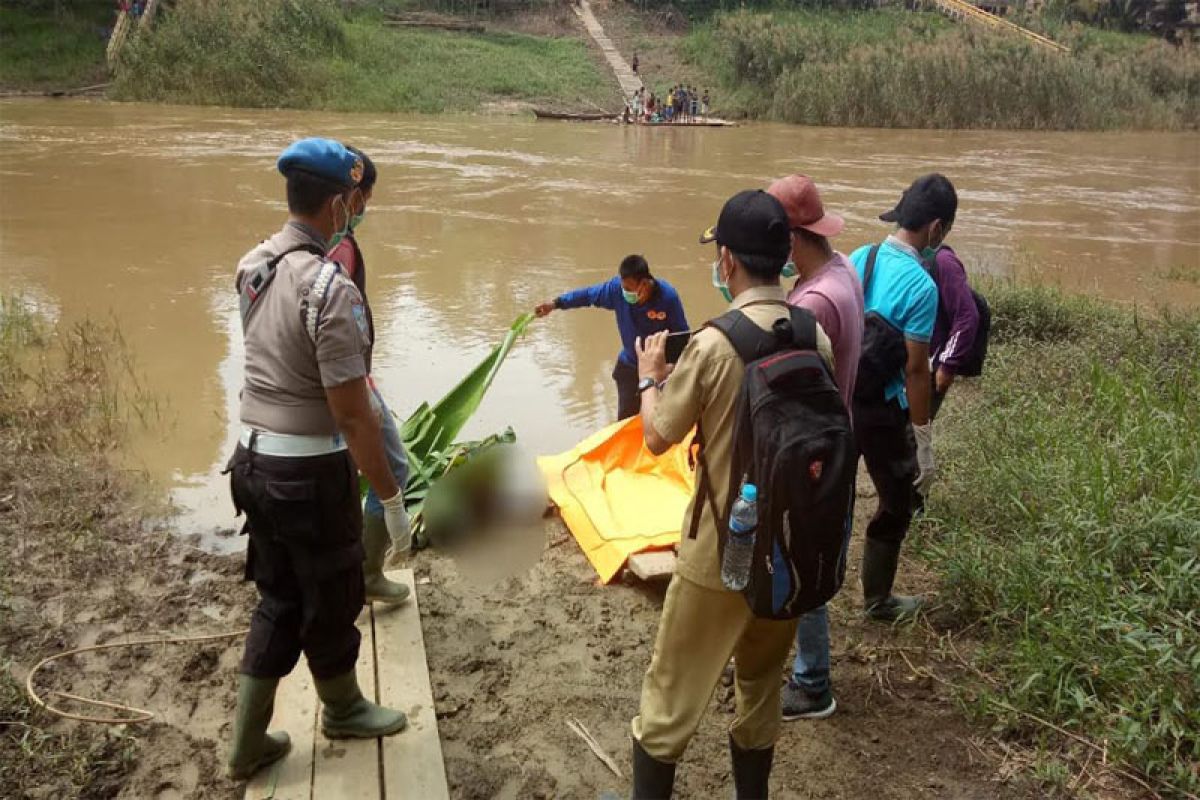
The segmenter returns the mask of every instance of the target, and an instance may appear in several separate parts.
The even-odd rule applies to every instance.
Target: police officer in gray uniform
[[[279,679],[291,672],[303,650],[323,705],[322,729],[329,738],[371,738],[404,730],[405,714],[373,704],[362,695],[354,672],[361,638],[354,623],[364,603],[362,523],[357,475],[360,469],[383,502],[388,530],[397,549],[408,548],[408,528],[401,494],[385,458],[379,422],[368,398],[365,356],[371,342],[362,296],[336,263],[325,259],[330,239],[348,229],[363,167],[361,159],[336,141],[307,138],[286,148],[277,163],[286,180],[289,220],[282,230],[250,251],[237,266],[245,348],[245,378],[241,399],[243,434],[229,465],[234,505],[246,515],[245,531],[249,533],[246,578],[255,581],[261,599],[253,614],[242,660],[233,744],[228,763],[230,777],[243,778],[284,756],[291,746],[286,733],[267,733]]]

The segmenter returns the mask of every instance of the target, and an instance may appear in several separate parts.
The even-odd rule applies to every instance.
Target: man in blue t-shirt
[[[689,329],[679,295],[668,282],[652,277],[647,260],[642,255],[629,255],[621,263],[618,276],[602,283],[569,291],[552,301],[538,305],[535,310],[538,317],[543,317],[558,309],[598,307],[614,311],[622,345],[612,376],[617,386],[618,396],[618,420],[638,415],[641,405],[641,393],[647,388],[639,383],[635,341],[661,331],[683,332]]]
[[[938,309],[938,290],[921,263],[922,254],[940,242],[953,223],[957,208],[957,195],[951,182],[938,173],[919,177],[903,194],[896,207],[879,218],[899,226],[881,245],[860,247],[850,257],[864,286],[865,312],[876,314],[902,334],[907,355],[906,366],[883,378],[883,392],[870,398],[857,393],[852,407],[857,443],[878,494],[878,508],[867,528],[861,573],[866,613],[870,618],[886,622],[915,615],[921,607],[921,598],[893,595],[892,590],[902,543],[914,512],[914,487],[923,497],[934,480],[936,469],[932,451],[930,341]],[[860,361],[859,387],[864,385],[863,374],[869,359]],[[865,274],[873,254],[874,264],[870,281]]]

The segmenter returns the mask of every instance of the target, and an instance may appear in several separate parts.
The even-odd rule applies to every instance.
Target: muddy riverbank
[[[157,716],[145,725],[107,726],[59,720],[35,709],[22,692],[26,673],[40,658],[77,647],[151,638],[233,633],[245,627],[255,597],[243,580],[241,554],[214,555],[196,547],[203,538],[178,517],[161,522],[162,495],[112,459],[141,402],[112,378],[124,368],[114,331],[93,327],[27,328],[7,301],[0,316],[0,449],[8,455],[0,465],[0,782],[20,798],[238,798],[241,787],[220,777],[234,701],[240,640],[131,647],[84,654],[57,662],[37,677],[42,696],[57,690],[147,709]],[[987,525],[1013,511],[1008,492],[980,487],[965,463],[962,415],[1013,391],[1053,393],[1054,386],[1031,388],[1012,359],[1056,359],[1058,374],[1072,385],[1096,378],[1086,353],[1134,348],[1145,370],[1177,368],[1176,381],[1147,385],[1118,405],[1139,440],[1119,443],[1123,457],[1195,416],[1180,396],[1177,414],[1144,412],[1145,399],[1161,400],[1199,377],[1164,341],[1195,342],[1194,314],[1146,338],[1111,312],[1061,303],[1049,295],[1009,292],[998,304],[996,370],[981,386],[956,387],[939,450],[946,476],[903,561],[898,589],[928,595],[931,615],[914,626],[887,627],[863,621],[857,584],[857,551],[873,499],[861,475],[859,514],[845,590],[832,603],[833,667],[839,710],[829,721],[787,723],[778,748],[774,786],[782,798],[1028,800],[1053,791],[1104,800],[1145,796],[1092,758],[1087,747],[991,709],[980,698],[1039,678],[1010,670],[987,673],[1006,652],[1046,653],[1095,635],[1095,647],[1122,650],[1101,632],[1077,627],[1070,605],[1096,597],[1095,584],[1114,579],[1102,547],[1047,568],[1023,562],[1019,580],[1058,581],[1058,605],[1023,611],[1016,592],[981,608],[979,599],[1006,581],[1022,550],[996,547],[999,536],[1043,538],[1047,522],[1010,520],[998,532]],[[628,731],[657,628],[663,587],[628,583],[604,587],[561,522],[546,522],[546,546],[536,566],[497,583],[483,583],[435,551],[414,556],[425,643],[449,782],[454,798],[585,798],[628,791],[566,727],[569,716],[582,721],[628,776]],[[1180,588],[1165,598],[1146,591],[1140,570],[1123,578],[1131,622],[1175,619],[1170,602],[1189,609],[1188,554],[1197,534],[1155,512],[1143,487],[1110,479],[1106,491],[1138,493],[1138,504],[1121,501],[1121,515],[1148,508],[1127,530],[1179,538],[1183,545],[1156,555]],[[731,688],[721,686],[680,769],[680,797],[720,797],[730,786],[725,734],[732,712]],[[1141,679],[1094,689],[1096,704],[1145,697],[1166,662],[1123,652],[1095,665],[1098,682],[1111,670],[1142,670]],[[1086,434],[1057,435],[1056,448],[1105,448],[1093,441],[1090,401],[1073,390],[1065,419],[1083,418]],[[1062,507],[1086,535],[1086,512],[1068,505],[1074,486],[1068,476],[1047,472],[1042,490],[1058,498],[1044,514]],[[1048,628],[1047,637],[997,648],[1020,633],[1009,614]],[[1176,440],[1175,452],[1155,445],[1157,457],[1178,460],[1184,476],[1191,451]],[[988,461],[1019,464],[1029,451],[990,448]],[[1056,552],[1080,534],[1061,521],[1062,541],[1042,542],[1037,552]],[[1035,335],[1052,330],[1066,343],[1049,354]],[[1189,632],[1180,626],[1182,646],[1169,667],[1182,672]],[[1085,738],[1103,735],[1104,716],[1078,730]],[[1003,438],[1004,418],[972,426]],[[1196,507],[1181,478],[1177,508]],[[950,535],[959,543],[950,553],[938,550]],[[55,704],[88,712],[56,696]],[[985,562],[995,574],[971,571]],[[932,570],[950,571],[945,585]],[[982,716],[969,723],[966,708]]]

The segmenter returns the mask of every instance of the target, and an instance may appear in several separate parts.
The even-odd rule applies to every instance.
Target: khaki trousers
[[[778,621],[755,618],[740,593],[708,589],[676,574],[668,587],[654,651],[643,683],[639,714],[632,722],[632,733],[646,752],[657,760],[674,763],[681,757],[699,725],[731,654],[735,660],[735,686],[737,714],[729,732],[740,748],[750,750],[774,746],[781,724],[780,696],[783,670],[797,626],[797,620]]]

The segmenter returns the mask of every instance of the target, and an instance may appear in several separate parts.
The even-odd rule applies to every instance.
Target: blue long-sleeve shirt
[[[570,291],[559,296],[556,301],[557,308],[566,309],[588,307],[598,307],[614,311],[622,345],[618,360],[634,367],[637,363],[634,344],[637,337],[643,337],[665,330],[680,332],[690,330],[678,292],[665,280],[655,278],[656,287],[651,297],[644,303],[633,305],[624,300],[620,277],[614,277],[608,281]]]

